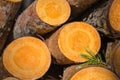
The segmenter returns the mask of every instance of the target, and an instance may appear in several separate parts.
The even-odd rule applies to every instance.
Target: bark
[[[106,60],[108,64],[108,66],[109,64],[112,69],[113,70],[114,70],[116,74],[120,77],[120,70],[119,66],[120,64],[119,60],[120,54],[120,41],[114,41],[116,42],[112,42],[108,43],[107,47],[106,56]]]
[[[110,27],[108,16],[110,6],[111,6],[113,0],[104,0],[106,1],[102,1],[99,3],[95,5],[97,6],[93,6],[90,10],[87,10],[89,11],[85,13],[78,19],[84,21],[92,25],[100,32],[106,36],[112,38],[119,38],[120,37],[120,33],[117,32]]]
[[[67,0],[69,3],[71,7],[71,15],[70,20],[72,20],[76,18],[83,12],[93,4],[97,2],[99,0]]]
[[[5,0],[0,0],[0,52],[1,52],[4,45],[6,41],[11,29],[12,29],[15,19],[17,12],[20,6],[20,1],[19,3],[17,2],[18,3],[10,2],[9,2]]]
[[[20,14],[33,3],[35,0],[22,0],[20,9],[18,15],[19,17],[19,13]]]
[[[32,35],[36,33],[37,32],[42,35],[51,31],[56,27],[54,26],[52,26],[46,23],[41,20],[40,19],[37,14],[35,9],[36,3],[38,1],[33,2],[18,18],[14,27],[13,35],[14,39],[17,38],[28,35]]]

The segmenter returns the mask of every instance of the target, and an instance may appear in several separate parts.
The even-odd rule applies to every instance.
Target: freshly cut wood
[[[120,63],[120,60],[119,62],[120,56],[120,41],[114,41],[116,42],[112,42],[108,43],[107,47],[106,56],[106,60],[109,66],[110,65],[112,69],[112,71],[113,69],[120,78],[120,65],[119,67]]]
[[[120,5],[118,4],[120,4],[120,0],[113,0],[112,4],[109,11],[109,20],[111,27],[115,30],[120,32],[120,14],[119,13],[120,9]]]
[[[51,25],[57,26],[58,25],[62,24],[67,21],[70,15],[70,7],[67,1],[65,0],[43,0],[45,1],[41,0],[38,0],[36,4],[36,10],[37,14],[40,18],[41,20]]]
[[[8,77],[4,79],[2,80],[19,80],[19,79],[12,77]]]
[[[79,65],[76,66],[73,66],[69,67],[64,71],[63,78],[62,80],[119,80],[119,79],[113,72],[106,68],[102,66],[94,66],[96,65],[92,66],[88,66],[80,68],[82,67]]]
[[[108,17],[110,8],[113,1],[114,0],[101,0],[100,3],[96,4],[96,6],[93,6],[90,10],[89,9],[87,13],[87,11],[82,15],[81,15],[79,20],[82,21],[86,22],[94,26],[94,28],[95,26],[97,30],[106,36],[112,38],[120,38],[120,33],[111,28],[109,22],[110,19]],[[117,9],[116,8],[118,7],[114,8],[116,11]],[[115,13],[115,11],[111,11],[114,13]],[[113,18],[116,19],[117,21],[117,18]],[[118,14],[117,11],[116,14]],[[111,16],[113,16],[112,14]]]
[[[46,40],[48,47],[53,57],[56,59],[57,63],[62,64],[66,64],[75,63],[84,62],[88,60],[84,58],[80,55],[83,54],[89,55],[86,50],[87,49],[91,50],[91,52],[95,53],[93,54],[97,54],[98,50],[99,51],[101,44],[101,40],[99,34],[96,29],[92,26],[84,22],[71,22],[71,23],[64,25],[63,26],[63,27],[54,33],[53,33],[51,37]]]
[[[19,1],[15,2],[16,0],[9,1],[5,0],[0,0],[0,54],[5,43],[5,41],[6,41],[10,31],[13,26],[17,12],[19,9],[21,2],[22,1],[17,2]]]
[[[14,27],[14,38],[21,37],[21,36],[28,35],[33,32],[33,35],[35,31],[36,32],[40,34],[44,34],[49,32],[56,28],[67,21],[69,19],[71,10],[69,4],[66,0],[37,0],[31,4],[18,18]]]
[[[41,77],[46,73],[50,66],[51,61],[51,57],[48,49],[44,42],[39,39],[32,37],[26,36],[28,37],[25,37],[19,38],[15,40],[7,46],[8,47],[4,50],[3,57],[3,63],[5,67],[8,71],[10,73],[14,76],[21,79],[31,79],[29,80],[37,79]]]
[[[76,18],[83,12],[93,4],[97,2],[98,1],[100,0],[67,0],[69,3],[71,7],[71,15],[70,19],[72,20]]]

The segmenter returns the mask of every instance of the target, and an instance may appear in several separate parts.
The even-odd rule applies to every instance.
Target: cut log
[[[97,54],[98,50],[99,51],[101,44],[101,42],[99,34],[96,29],[92,26],[86,23],[82,22],[73,22],[65,25],[57,31],[51,36],[46,41],[49,49],[53,57],[56,59],[57,63],[62,64],[66,64],[75,63],[84,62],[88,60],[84,58],[81,55],[82,53],[88,55],[87,51],[86,53],[86,49],[92,50],[91,51],[95,54]]]
[[[69,3],[71,7],[71,15],[70,20],[72,20],[76,18],[83,12],[93,4],[97,2],[98,1],[100,0],[67,0]]]
[[[25,37],[19,38],[15,40],[7,46],[8,47],[4,50],[3,57],[3,63],[5,67],[8,71],[11,74],[16,77],[22,79],[26,79],[24,80],[28,79],[31,80],[40,78],[41,77],[46,73],[49,68],[51,61],[51,57],[48,49],[46,45],[39,39],[32,37],[27,37],[29,36]]]
[[[70,7],[67,1],[65,0],[37,0],[29,6],[18,18],[14,27],[14,38],[17,38],[23,36],[28,35],[33,32],[33,35],[35,31],[36,32],[42,35],[43,34],[47,33],[51,31],[62,24],[67,21],[70,15],[70,11],[71,11]]]
[[[14,22],[17,12],[19,9],[21,1],[19,0],[20,1],[14,0],[9,1],[5,0],[0,0],[0,54],[5,43],[5,41],[6,41],[10,31],[12,29]]]
[[[108,43],[107,47],[106,56],[106,60],[109,66],[110,65],[112,69],[113,70],[114,70],[119,77],[120,79],[120,65],[119,67],[120,63],[120,60],[119,62],[120,56],[120,41],[114,41],[116,42],[112,42]]]
[[[92,66],[94,65],[90,66],[80,68],[82,67],[79,65],[76,66],[73,66],[69,67],[64,71],[63,78],[62,80],[119,80],[119,78],[110,70],[102,66],[94,66],[96,65]]]
[[[120,14],[119,13],[120,9],[120,5],[118,4],[120,4],[120,0],[114,0],[110,8],[109,13],[109,20],[111,27],[115,30],[119,32],[119,36],[120,34]]]
[[[120,34],[116,31],[111,28],[109,23],[109,19],[108,14],[109,16],[109,10],[113,0],[103,0],[105,1],[101,1],[101,3],[99,3],[95,6],[94,6],[89,10],[87,10],[89,11],[80,16],[80,19],[77,19],[85,22],[86,22],[94,26],[94,28],[95,26],[97,30],[106,36],[112,38],[120,38]],[[116,11],[112,11],[113,13]],[[111,16],[113,16],[112,14]]]

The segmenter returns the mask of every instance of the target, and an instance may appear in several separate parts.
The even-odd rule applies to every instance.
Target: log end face
[[[54,26],[63,24],[65,22],[69,19],[71,11],[70,7],[67,1],[65,0],[49,0],[51,1],[46,0],[42,1],[43,0],[38,0],[36,4],[36,10],[37,14],[41,20],[51,25],[55,25]]]
[[[74,22],[69,24],[68,24],[64,26],[64,27],[61,31],[58,38],[58,44],[60,49],[64,56],[71,60],[72,61],[79,63],[77,62],[84,62],[88,60],[84,58],[80,55],[83,54],[89,55],[86,51],[86,49],[88,49],[95,54],[97,54],[98,50],[99,51],[101,44],[101,42],[99,34],[94,27],[86,23],[82,22]]]
[[[46,73],[50,66],[51,61],[51,57],[48,48],[47,50],[47,46],[40,40],[36,38],[32,37],[21,37],[23,38],[19,38],[14,41],[10,44],[8,46],[5,50],[3,56],[3,63],[5,67],[8,71],[10,73],[16,77],[20,78],[21,79],[36,79],[41,77]]]
[[[120,13],[119,15],[120,8],[120,4],[119,6],[120,2],[119,0],[114,0],[110,8],[109,15],[109,20],[111,27],[115,30],[120,32]]]

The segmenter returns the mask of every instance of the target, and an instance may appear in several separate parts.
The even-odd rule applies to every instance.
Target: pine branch
[[[86,51],[89,55],[83,53],[79,54],[84,58],[89,60],[81,65],[106,65],[106,63],[102,60],[102,56],[99,54],[95,55],[91,50],[87,49],[86,50]]]

